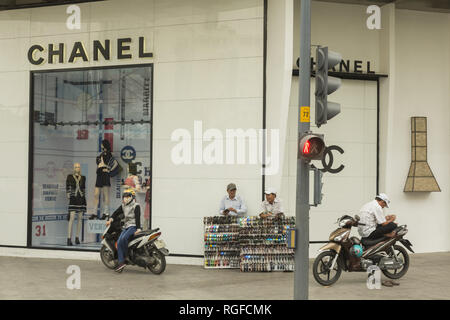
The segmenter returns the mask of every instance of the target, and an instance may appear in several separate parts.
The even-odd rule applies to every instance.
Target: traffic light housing
[[[314,186],[313,191],[314,189],[313,198],[313,203],[312,205],[317,207],[321,203],[323,196],[322,192],[323,182],[322,183],[323,174],[322,170],[321,170],[317,168],[313,165],[311,165],[309,170],[313,171],[314,175]]]
[[[321,134],[307,133],[300,139],[299,150],[299,154],[301,158],[307,161],[312,160],[321,160],[326,147],[323,139],[324,135]]]
[[[341,79],[339,78],[328,76],[328,70],[332,68],[342,61],[342,56],[338,53],[328,50],[328,47],[324,47],[318,46],[316,50],[316,61],[315,84],[315,122],[318,128],[323,124],[326,124],[328,120],[340,113],[340,104],[334,102],[328,101],[328,95],[337,90],[341,85]]]

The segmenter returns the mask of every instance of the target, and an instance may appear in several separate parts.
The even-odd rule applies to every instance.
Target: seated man
[[[242,197],[236,195],[236,191],[237,189],[235,183],[230,183],[227,187],[227,191],[228,195],[221,200],[219,212],[220,215],[243,216],[247,212],[247,208],[245,203]]]
[[[273,188],[270,188],[266,189],[265,194],[266,200],[263,201],[261,205],[261,211],[260,216],[261,218],[276,217],[284,217],[284,210],[283,208],[281,199],[277,198],[277,193],[275,189]]]
[[[358,231],[361,236],[372,240],[380,238],[384,236],[389,237],[395,236],[394,230],[398,226],[394,222],[397,216],[393,215],[389,215],[385,217],[383,212],[383,208],[387,207],[390,201],[386,194],[381,193],[374,198],[376,199],[369,202],[362,207],[360,211],[360,224],[365,224],[358,227]]]

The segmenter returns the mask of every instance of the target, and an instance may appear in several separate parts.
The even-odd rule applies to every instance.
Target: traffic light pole
[[[302,159],[300,155],[302,151],[298,147],[297,167],[296,211],[296,227],[297,231],[295,255],[294,288],[294,300],[308,300],[309,250],[309,170],[309,163]],[[303,135],[310,130],[310,54],[311,41],[310,37],[311,21],[311,17],[310,12],[311,8],[311,0],[301,0],[300,33],[299,91],[299,113],[298,136],[298,146]]]

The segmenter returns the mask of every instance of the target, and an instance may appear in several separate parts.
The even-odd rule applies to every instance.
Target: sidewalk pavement
[[[155,275],[139,267],[128,265],[120,275],[108,269],[99,261],[9,257],[1,256],[0,263],[2,270],[0,277],[0,299],[61,300],[135,299],[144,300],[150,299],[169,300],[242,300],[277,299],[292,300],[294,272],[244,273],[234,269],[205,269],[200,266],[193,266],[168,264],[165,272],[160,275]],[[309,281],[309,299],[315,300],[342,299],[389,299],[450,299],[450,252],[437,253],[412,254],[409,271],[400,281],[400,286],[369,290],[366,285],[367,274],[363,272],[359,273],[343,273],[337,283],[330,287],[322,287],[314,281],[310,266]],[[80,289],[67,289],[67,281],[72,274],[65,273],[70,265],[79,266],[81,272]],[[383,274],[382,280],[386,279]]]

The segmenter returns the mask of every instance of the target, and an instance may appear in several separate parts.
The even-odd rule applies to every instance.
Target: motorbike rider
[[[360,219],[361,224],[358,228],[358,231],[361,236],[372,240],[380,238],[384,236],[389,237],[395,236],[394,230],[398,226],[394,222],[397,216],[393,215],[389,215],[385,216],[383,212],[383,208],[389,208],[390,201],[387,195],[383,193],[379,193],[375,198],[375,199],[365,204],[360,210]]]
[[[121,233],[119,237],[117,246],[118,252],[118,267],[114,270],[117,272],[122,272],[125,266],[125,260],[127,253],[129,239],[134,235],[138,234],[141,230],[141,226],[140,219],[141,214],[140,205],[136,201],[136,195],[134,189],[128,189],[124,191],[122,198],[122,203],[112,215],[110,219],[106,223],[107,227],[115,220],[123,218],[124,225],[123,225]]]

